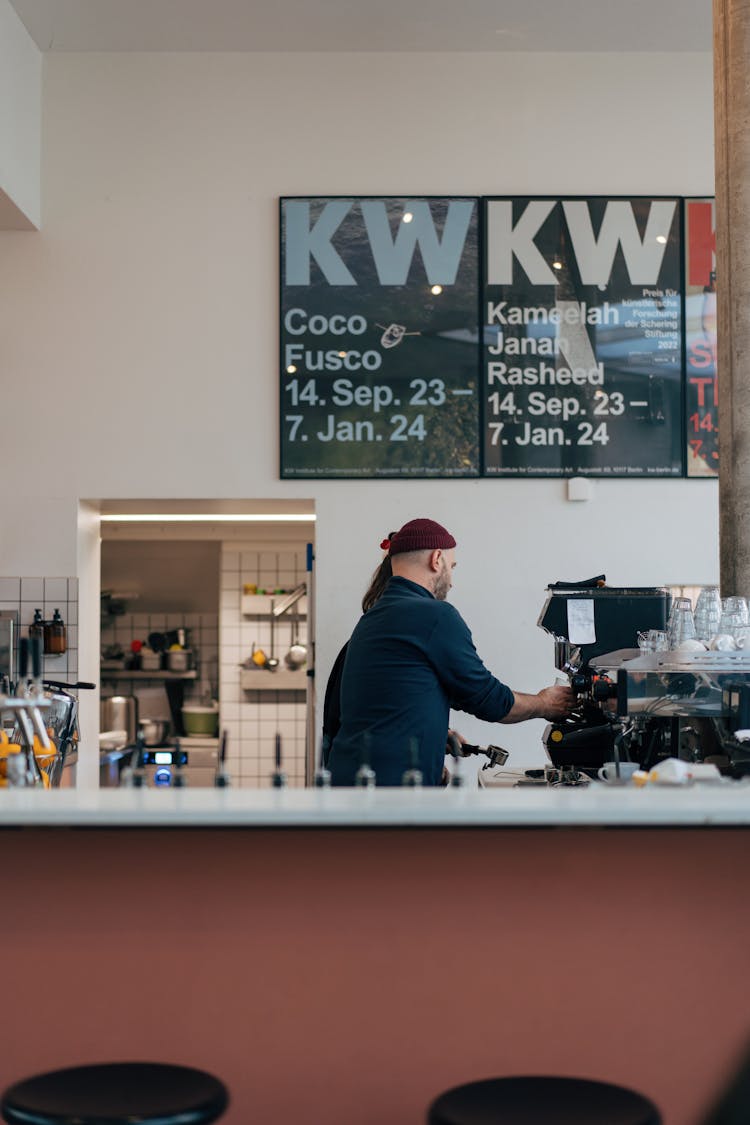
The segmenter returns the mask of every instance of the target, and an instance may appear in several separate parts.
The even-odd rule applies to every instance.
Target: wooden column
[[[716,207],[717,325],[720,455],[719,491],[720,501],[720,575],[722,595],[750,595],[750,0],[714,0],[715,182]]]

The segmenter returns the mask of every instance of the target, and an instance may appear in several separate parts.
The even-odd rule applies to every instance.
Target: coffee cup
[[[633,776],[640,768],[639,764],[627,761],[618,763],[613,761],[605,763],[599,770],[597,775],[600,780],[612,783],[622,783],[629,782]]]

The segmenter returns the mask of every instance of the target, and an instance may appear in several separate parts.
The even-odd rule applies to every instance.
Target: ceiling
[[[41,51],[512,51],[568,52],[583,51],[711,51],[711,0],[447,0],[190,0],[9,0]],[[655,97],[668,96],[668,91],[655,91]]]

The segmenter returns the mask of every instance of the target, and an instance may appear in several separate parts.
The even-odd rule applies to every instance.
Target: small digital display
[[[154,754],[154,763],[157,765],[170,765],[172,762],[172,751],[156,751]]]

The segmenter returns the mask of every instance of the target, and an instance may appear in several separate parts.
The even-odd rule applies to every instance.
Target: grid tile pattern
[[[78,680],[78,579],[74,577],[0,577],[0,611],[16,612],[19,625],[19,636],[28,636],[28,629],[34,617],[35,609],[40,609],[44,620],[51,620],[55,609],[59,609],[66,627],[66,653],[57,655],[45,654],[43,661],[43,677],[73,684]]]
[[[219,628],[220,662],[220,700],[221,726],[228,731],[228,768],[236,785],[243,787],[267,787],[275,765],[275,736],[281,734],[284,769],[290,786],[304,786],[306,715],[306,692],[245,691],[240,688],[240,666],[251,654],[254,646],[282,660],[294,639],[307,642],[307,618],[294,619],[293,612],[272,622],[268,617],[242,617],[241,597],[244,584],[254,584],[269,591],[294,588],[305,579],[305,544],[292,548],[287,544],[277,550],[267,549],[259,551],[250,544],[226,541],[222,547]]]

